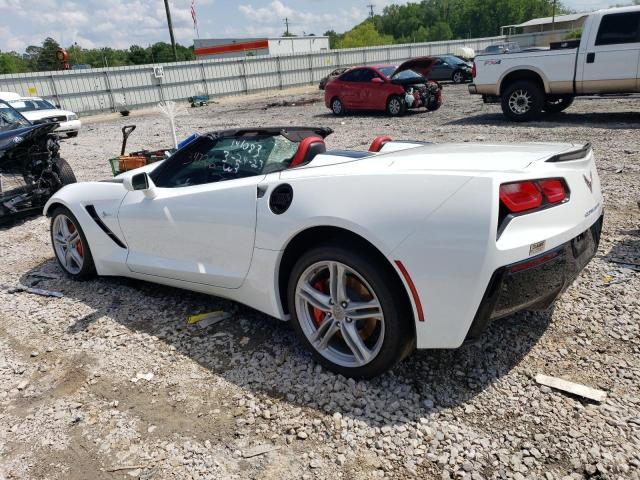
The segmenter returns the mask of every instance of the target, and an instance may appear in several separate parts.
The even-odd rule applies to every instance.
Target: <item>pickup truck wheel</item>
[[[503,112],[509,119],[519,122],[524,122],[537,119],[542,111],[544,104],[544,93],[540,87],[534,83],[529,81],[518,81],[507,87],[501,97],[501,104]]]
[[[564,96],[555,97],[546,99],[543,110],[548,113],[558,113],[563,111],[571,106],[574,101],[574,97],[570,95],[562,95]]]

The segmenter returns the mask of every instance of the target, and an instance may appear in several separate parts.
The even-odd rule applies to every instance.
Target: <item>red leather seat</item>
[[[383,135],[376,137],[371,144],[369,148],[370,153],[371,152],[379,152],[386,143],[392,141],[392,138],[388,135]]]
[[[324,141],[321,137],[312,137],[314,136],[305,138],[301,141],[295,154],[288,168],[293,168],[299,166],[304,165],[312,161],[316,155],[326,152],[326,145]]]

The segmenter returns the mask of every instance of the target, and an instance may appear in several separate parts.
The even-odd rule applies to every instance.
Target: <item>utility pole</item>
[[[173,29],[171,15],[168,0],[164,0],[165,7],[166,11],[168,25],[173,53],[175,61],[178,61],[178,58],[176,46]]]
[[[557,0],[555,0],[553,1],[552,20],[552,31],[555,30],[555,22],[556,6]]]
[[[370,12],[369,14],[370,18],[374,19],[374,5],[372,4],[368,4],[367,7],[368,7]]]
[[[286,28],[285,32],[285,36],[289,37],[288,36],[290,35],[289,30],[289,22],[287,17],[284,18]]]

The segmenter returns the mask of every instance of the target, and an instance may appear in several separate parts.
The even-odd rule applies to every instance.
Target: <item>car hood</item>
[[[56,109],[46,109],[48,110],[27,111],[21,112],[24,117],[31,121],[51,117],[67,116],[73,114],[73,112]]]
[[[412,70],[426,78],[431,71],[436,60],[434,57],[416,57],[408,60],[398,66],[392,75],[391,79],[392,78],[403,71]]]

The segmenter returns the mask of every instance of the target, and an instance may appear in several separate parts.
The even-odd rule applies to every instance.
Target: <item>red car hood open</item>
[[[410,59],[404,62],[396,68],[391,78],[403,71],[412,70],[426,78],[432,69],[434,64],[437,60],[433,57],[426,56],[424,57],[419,57]]]

